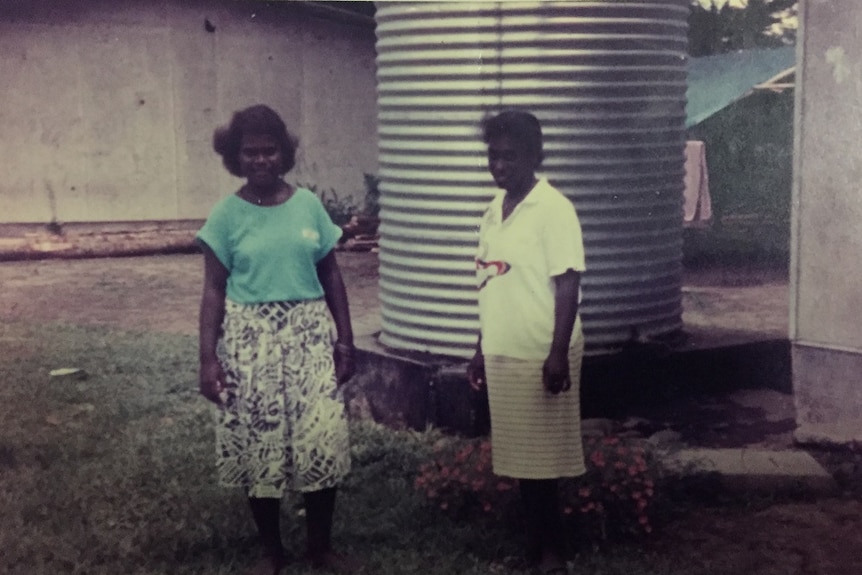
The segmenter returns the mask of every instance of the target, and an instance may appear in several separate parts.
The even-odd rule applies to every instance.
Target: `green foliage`
[[[514,480],[493,475],[491,461],[491,443],[485,439],[454,441],[437,444],[433,460],[422,465],[414,483],[415,489],[423,493],[429,502],[454,518],[473,518],[482,514],[499,519],[503,518],[515,504],[516,499],[513,495],[516,484]]]
[[[0,507],[4,516],[0,535],[0,573],[12,575],[86,574],[185,575],[224,575],[247,572],[260,553],[247,503],[241,491],[219,488],[215,478],[211,408],[197,393],[197,340],[190,336],[56,325],[33,325],[5,321],[0,324],[0,419]],[[521,534],[504,522],[451,520],[441,515],[413,486],[423,463],[462,441],[436,432],[395,431],[366,421],[351,424],[352,471],[340,490],[335,518],[334,545],[358,557],[374,575],[526,575],[517,560],[521,552]],[[705,571],[679,561],[677,555],[645,557],[641,546],[614,545],[613,553],[583,553],[573,559],[574,572],[614,575],[694,575]],[[306,533],[300,498],[290,494],[282,507],[283,540],[293,559],[286,572],[301,575],[316,573],[302,561]],[[50,370],[64,367],[82,368],[89,376],[81,381],[50,378]]]
[[[0,413],[4,428],[0,445],[0,497],[4,526],[0,531],[0,572],[16,575],[136,573],[146,575],[232,574],[246,571],[260,553],[243,493],[218,487],[215,476],[211,408],[197,393],[196,341],[194,337],[60,326],[30,326],[5,322],[0,325],[0,358]],[[354,468],[340,491],[335,530],[336,546],[363,559],[368,573],[449,575],[489,573],[488,565],[498,557],[517,553],[518,541],[505,533],[477,529],[471,524],[452,526],[427,510],[411,486],[420,465],[431,454],[434,443],[443,437],[439,432],[394,431],[372,423],[358,422],[350,429]],[[299,497],[287,496],[282,513],[284,541],[294,559],[288,570],[299,575],[314,573],[301,560],[305,537]],[[83,381],[52,380],[48,371],[61,367],[80,367],[90,375]]]
[[[15,459],[0,475],[0,505],[4,510],[4,529],[0,531],[0,571],[7,573],[109,573],[123,570],[122,565],[146,565],[151,573],[174,572],[172,566],[190,561],[218,573],[253,550],[247,527],[222,510],[243,503],[237,496],[221,492],[213,482],[209,409],[196,398],[195,338],[144,334],[124,334],[59,326],[44,327],[37,330],[6,324],[0,331],[2,338],[20,342],[37,353],[0,357],[0,372],[11,385],[0,386],[0,416],[4,422],[3,449]],[[47,375],[51,368],[78,367],[90,375],[83,381],[54,380]],[[236,540],[227,556],[215,551],[224,540]]]
[[[714,3],[706,7],[700,2],[695,0],[691,3],[689,19],[689,54],[694,57],[698,57],[745,49],[776,47],[795,43],[795,29],[781,27],[779,33],[773,32],[773,26],[781,23],[780,14],[784,11],[796,12],[798,0],[748,0],[747,6],[743,8],[731,6],[728,1],[720,8]]]
[[[380,191],[379,186],[380,182],[380,178],[374,174],[364,173],[365,196],[364,213],[375,217],[379,215],[380,205]]]
[[[732,270],[759,270],[765,274],[763,277],[773,277],[770,273],[786,274],[789,267],[789,224],[766,221],[759,223],[753,220],[731,220],[708,230],[685,230],[683,246],[683,262],[686,267],[701,268],[716,266],[727,271],[724,285],[740,285],[736,281],[749,281],[757,275],[750,272],[737,274],[739,279],[735,279]]]
[[[351,196],[342,197],[333,189],[322,190],[313,184],[300,184],[300,186],[307,188],[317,195],[320,199],[330,217],[335,224],[341,226],[347,224],[353,216],[361,213],[372,216],[377,216],[380,208],[379,203],[380,193],[379,186],[380,180],[376,175],[365,173],[364,178],[364,198],[361,205]]]
[[[692,234],[685,248],[687,260],[720,260],[724,257],[727,263],[759,261],[786,262],[789,258],[789,245],[793,160],[793,93],[789,91],[781,94],[756,93],[726,108],[689,131],[689,138],[703,140],[706,144],[710,191],[714,216],[714,228],[704,233]]]
[[[761,92],[754,94],[728,107],[690,130],[689,137],[702,140],[706,143],[710,188],[714,210],[718,216],[734,214],[758,215],[762,218],[789,221],[792,178],[793,134],[793,93],[789,91],[779,94]]]
[[[657,521],[655,500],[661,475],[653,456],[640,443],[614,436],[586,439],[587,473],[576,481],[564,481],[562,490],[563,512],[586,537],[594,541],[604,542],[610,539],[638,537],[651,533]]]
[[[310,190],[318,196],[331,219],[336,225],[341,226],[349,222],[353,215],[358,212],[358,206],[351,196],[341,198],[334,189],[320,190],[314,184],[301,184],[301,186]]]

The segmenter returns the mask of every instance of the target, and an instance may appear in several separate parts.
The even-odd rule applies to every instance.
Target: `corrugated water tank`
[[[688,0],[527,3],[377,3],[378,99],[381,194],[380,292],[382,312],[381,342],[388,347],[466,357],[472,354],[478,328],[474,261],[479,217],[496,190],[488,171],[478,126],[481,117],[508,107],[531,110],[543,124],[546,158],[541,172],[574,202],[583,226],[588,269],[583,279],[584,300],[581,309],[588,349],[610,349],[632,338],[664,336],[681,329],[681,243]]]

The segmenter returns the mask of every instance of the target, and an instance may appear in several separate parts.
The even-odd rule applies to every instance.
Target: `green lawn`
[[[0,572],[25,575],[68,573],[181,575],[241,573],[257,556],[253,527],[242,494],[217,487],[214,475],[211,413],[196,391],[196,340],[185,336],[119,332],[106,329],[8,324],[0,326],[0,514]],[[455,521],[425,503],[412,487],[419,466],[430,458],[439,433],[395,432],[369,423],[355,423],[352,434],[354,469],[339,500],[335,538],[339,547],[359,557],[367,565],[366,573],[442,575],[522,573],[513,566],[521,546],[515,529],[494,523]],[[575,572],[612,575],[706,573],[701,569],[689,570],[671,555],[651,553],[646,546],[619,545],[602,552],[583,552],[574,559]],[[297,499],[287,499],[284,508],[284,542],[295,557],[302,556],[304,527]],[[83,368],[89,376],[82,380],[50,378],[50,370],[65,367]],[[305,573],[305,566],[299,560],[289,566],[288,573]]]

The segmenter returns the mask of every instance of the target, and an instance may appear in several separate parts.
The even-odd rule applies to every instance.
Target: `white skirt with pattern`
[[[345,405],[335,379],[330,317],[324,300],[243,305],[227,300],[218,353],[226,378],[226,402],[216,410],[216,436],[217,468],[220,485],[245,488],[251,498],[281,498],[286,490],[309,492],[335,486],[350,470],[349,440]]]

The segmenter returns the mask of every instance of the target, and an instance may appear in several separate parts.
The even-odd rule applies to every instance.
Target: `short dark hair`
[[[298,139],[288,131],[284,122],[274,110],[265,105],[254,105],[234,113],[229,124],[216,129],[213,138],[213,148],[222,158],[223,164],[228,171],[235,176],[242,177],[239,159],[239,153],[242,139],[244,135],[267,135],[273,137],[279,145],[283,160],[281,175],[287,173],[294,167],[296,152],[298,145]]]
[[[531,113],[520,110],[505,110],[495,115],[486,117],[481,121],[482,137],[484,143],[488,144],[493,137],[508,136],[520,144],[526,152],[536,158],[536,167],[540,166],[544,158],[543,149],[543,142],[541,126],[537,118]]]

